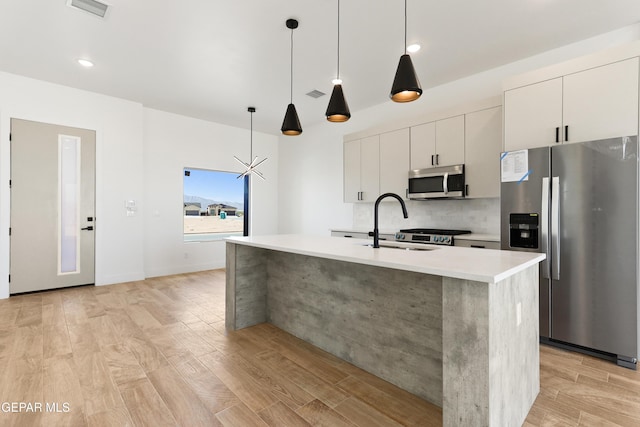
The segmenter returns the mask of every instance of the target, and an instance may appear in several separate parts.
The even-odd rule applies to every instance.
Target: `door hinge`
[[[12,139],[12,135],[10,132],[9,136],[9,140],[11,143]]]
[[[11,280],[11,276],[9,273],[8,277],[8,281],[10,284]]]
[[[9,229],[9,236],[11,236],[11,231],[12,231],[10,226]]]
[[[12,181],[10,178],[9,183],[9,187],[10,189],[12,185]]]

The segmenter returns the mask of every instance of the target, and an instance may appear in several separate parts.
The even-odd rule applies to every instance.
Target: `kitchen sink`
[[[407,246],[390,242],[386,242],[380,241],[379,244],[380,248],[388,248],[404,250],[411,251],[430,251],[438,249],[434,247],[427,247]],[[362,245],[364,246],[373,247],[372,243]]]

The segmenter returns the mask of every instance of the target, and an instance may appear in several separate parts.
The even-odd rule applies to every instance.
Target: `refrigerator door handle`
[[[560,224],[559,187],[559,177],[552,177],[551,200],[551,272],[553,280],[560,280]]]
[[[542,177],[541,218],[541,245],[546,255],[546,259],[541,264],[543,278],[548,279],[550,278],[549,264],[550,260],[550,253],[548,244],[549,206],[549,177]]]

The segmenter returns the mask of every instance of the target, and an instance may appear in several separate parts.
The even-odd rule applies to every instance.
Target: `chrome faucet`
[[[378,218],[378,210],[379,204],[381,200],[387,197],[393,197],[397,199],[400,203],[403,211],[403,215],[405,219],[409,217],[407,211],[406,206],[402,198],[398,195],[394,193],[386,193],[381,195],[377,199],[375,203],[374,210],[374,228],[373,235],[374,241],[373,248],[379,248],[379,241]]]

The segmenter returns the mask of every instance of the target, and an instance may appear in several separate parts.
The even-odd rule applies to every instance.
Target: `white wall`
[[[242,172],[242,167],[232,156],[237,156],[247,162],[249,158],[250,133],[246,130],[150,109],[144,110],[145,193],[145,274],[149,277],[223,267],[225,263],[225,245],[223,241],[204,242],[183,242],[183,167],[236,172]],[[251,222],[251,235],[277,233],[277,218],[278,154],[277,137],[254,132],[253,139],[253,155],[269,159],[258,168],[266,176],[266,182],[252,176],[252,198],[250,202]]]
[[[143,253],[143,148],[142,105],[132,102],[5,73],[0,73],[0,231],[0,299],[9,296],[9,240],[7,234],[10,223],[10,195],[8,183],[10,176],[10,118],[16,118],[96,130],[96,284],[100,285],[140,279],[144,278]],[[126,218],[124,200],[137,200],[140,211],[139,215]]]
[[[407,126],[421,117],[464,104],[473,103],[502,94],[502,83],[505,78],[628,42],[640,39],[640,23],[613,32],[579,42],[512,63],[447,84],[425,90],[420,100],[406,104],[398,104],[388,101],[368,109],[360,111],[352,111],[352,117],[348,122],[339,124],[324,122],[314,126],[304,127],[304,117],[300,117],[305,131],[300,137],[280,137],[280,212],[279,229],[281,233],[327,234],[331,228],[360,228],[365,225],[358,223],[363,209],[373,209],[372,204],[363,206],[343,203],[342,150],[343,136],[390,123],[398,124],[398,128]],[[418,216],[428,221],[430,209],[439,209],[435,204],[417,203],[412,209],[421,209]],[[493,203],[486,203],[486,215],[494,215],[498,211],[496,198]],[[349,98],[349,83],[345,81],[343,85],[348,102]],[[500,233],[498,228],[488,232]],[[428,86],[428,82],[422,81],[423,86]],[[489,220],[488,224],[500,224]],[[389,76],[390,85],[393,76]],[[482,216],[482,211],[475,214]],[[432,224],[421,224],[428,227]],[[439,218],[444,217],[436,213]]]
[[[9,135],[11,117],[96,130],[96,284],[101,285],[139,280],[152,276],[224,267],[224,242],[184,244],[182,232],[182,167],[190,167],[240,172],[241,166],[233,159],[234,154],[246,161],[249,157],[249,134],[246,130],[148,109],[137,103],[0,72],[0,229],[7,232],[0,232],[0,298],[9,297],[10,247],[8,233],[10,222],[10,148]],[[259,167],[268,180],[253,179],[251,223],[252,234],[272,234],[278,231],[278,137],[255,132],[254,137],[254,155],[269,159]],[[136,202],[137,212],[135,216],[126,216],[125,203],[128,199]]]

